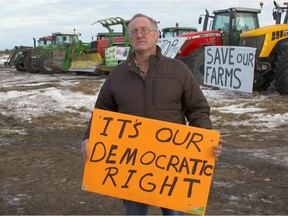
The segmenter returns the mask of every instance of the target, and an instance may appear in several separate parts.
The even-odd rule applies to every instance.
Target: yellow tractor
[[[256,53],[256,60],[254,76],[254,89],[261,90],[267,89],[270,85],[272,83],[280,94],[288,94],[288,26],[287,22],[288,18],[288,4],[284,3],[284,7],[279,6],[274,0],[273,17],[275,21],[275,25],[271,25],[255,29],[255,30],[243,32],[240,36],[240,46],[253,47],[257,48]]]

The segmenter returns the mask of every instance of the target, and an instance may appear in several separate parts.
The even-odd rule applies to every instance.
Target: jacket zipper
[[[139,76],[142,81],[143,85],[143,89],[144,101],[144,117],[147,117],[147,102],[146,95],[147,97],[146,90],[147,90],[146,85],[146,80],[148,73],[148,71],[145,78],[142,77],[141,74],[140,74],[136,72],[138,76]]]

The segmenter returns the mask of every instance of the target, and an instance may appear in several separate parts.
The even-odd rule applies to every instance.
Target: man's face
[[[159,33],[147,18],[143,17],[139,17],[130,22],[129,27],[129,40],[133,49],[137,52],[145,52],[149,51],[154,52],[157,42],[159,38]]]

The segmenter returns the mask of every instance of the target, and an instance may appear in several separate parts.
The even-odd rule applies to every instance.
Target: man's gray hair
[[[157,21],[150,17],[146,15],[139,13],[135,14],[131,19],[130,22],[131,22],[137,18],[142,17],[148,19],[155,28],[154,30],[158,30],[158,28]]]

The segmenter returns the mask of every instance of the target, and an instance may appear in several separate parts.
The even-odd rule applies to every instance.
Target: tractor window
[[[78,35],[73,35],[71,39],[71,43],[72,41],[75,42],[79,42],[79,40]]]
[[[253,30],[259,27],[258,22],[257,15],[253,13],[239,13],[238,11],[236,18],[236,24],[235,22],[236,28],[237,30],[243,32],[251,30]]]
[[[78,42],[79,40],[77,35],[57,35],[55,40],[55,44],[71,44],[73,41]]]
[[[39,40],[38,42],[38,46],[42,46],[51,45],[52,43],[52,41],[50,40]]]
[[[214,30],[221,30],[225,32],[228,32],[229,30],[230,14],[231,13],[222,13],[220,14],[216,14],[214,20],[212,28]]]
[[[38,42],[38,46],[45,46],[44,42],[46,41],[40,40]]]
[[[196,32],[194,30],[184,29],[179,29],[177,30],[169,30],[163,31],[163,38],[167,38],[176,37],[176,36],[192,32]]]
[[[214,21],[212,26],[212,30],[222,30],[223,32],[223,45],[230,45],[230,35],[229,37],[230,32],[229,27],[230,29],[230,14],[228,11],[227,13],[223,13],[215,14]]]
[[[196,31],[192,30],[179,30],[179,35],[193,32],[197,32]]]
[[[56,45],[65,43],[66,39],[66,36],[62,35],[57,35],[55,39],[55,43]]]
[[[46,42],[45,40],[45,45],[52,45],[52,40],[47,40]]]
[[[176,32],[172,31],[165,31],[167,32],[163,32],[163,37],[166,38],[175,37],[176,33],[175,35]]]
[[[71,44],[73,40],[73,36],[69,36],[71,35],[67,36],[66,37],[65,44]]]

